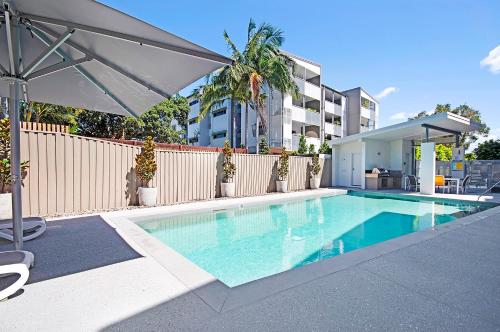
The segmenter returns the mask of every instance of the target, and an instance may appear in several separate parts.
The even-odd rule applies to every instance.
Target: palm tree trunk
[[[235,103],[235,99],[233,96],[231,99],[231,140],[230,138],[231,146],[234,148],[236,148],[236,116],[235,111],[236,107]]]
[[[248,131],[248,122],[249,124],[248,117],[248,102],[246,102],[245,105],[245,146],[248,150],[248,140],[249,136]]]

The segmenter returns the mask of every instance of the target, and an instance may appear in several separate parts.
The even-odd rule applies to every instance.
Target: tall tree
[[[226,31],[224,33],[224,38],[231,51],[232,64],[226,66],[210,78],[209,83],[199,90],[201,103],[200,120],[215,105],[220,104],[227,98],[231,99],[231,112],[233,132],[234,128],[235,101],[251,104],[264,128],[268,128],[264,108],[264,102],[267,96],[263,93],[265,86],[283,92],[291,92],[297,95],[298,89],[294,82],[289,68],[291,60],[280,52],[280,48],[284,40],[282,31],[264,22],[258,27],[251,18],[247,30],[247,41],[243,51],[239,50]]]
[[[500,140],[496,140],[490,139],[492,140],[489,140],[479,144],[477,148],[474,150],[474,154],[475,154],[477,159],[480,160],[499,160],[500,158]]]

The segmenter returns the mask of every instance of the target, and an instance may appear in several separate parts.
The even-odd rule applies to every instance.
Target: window
[[[197,143],[198,141],[198,137],[193,137],[189,139],[189,143]]]
[[[362,107],[369,109],[370,103],[370,101],[368,99],[361,97],[361,103]]]
[[[191,125],[196,123],[198,119],[198,117],[195,117],[189,120],[189,124]]]
[[[213,139],[225,138],[226,136],[226,132],[225,131],[221,132],[213,133],[212,138],[213,136]]]
[[[223,109],[219,109],[212,112],[213,116],[213,117],[217,117],[223,115],[227,114],[226,113],[226,108],[221,108]]]
[[[361,104],[363,108],[369,109],[374,111],[375,109],[375,103],[365,98],[361,97]]]
[[[189,101],[189,106],[192,106],[198,104],[199,100],[194,100],[190,102]]]

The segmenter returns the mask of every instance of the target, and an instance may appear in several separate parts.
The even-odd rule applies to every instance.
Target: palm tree
[[[235,124],[235,106],[237,102],[245,103],[246,132],[248,132],[248,105],[251,104],[264,128],[268,128],[264,108],[264,102],[267,97],[264,92],[264,88],[275,89],[283,93],[289,92],[294,94],[298,94],[298,89],[294,82],[289,68],[291,60],[279,51],[284,40],[282,31],[266,23],[261,24],[259,28],[251,18],[247,30],[247,41],[243,51],[238,50],[228,33],[224,30],[224,38],[231,51],[232,64],[226,66],[207,79],[209,83],[198,90],[201,102],[200,113],[200,119],[204,117],[213,106],[222,104],[226,98],[231,98],[231,118],[233,137]],[[257,133],[260,126],[257,122]],[[236,144],[233,139],[233,146]]]
[[[279,51],[284,39],[282,31],[266,23],[261,24],[258,28],[253,20],[250,20],[248,27],[247,44],[244,54],[246,68],[246,80],[247,88],[250,92],[251,100],[253,106],[257,113],[265,134],[268,129],[264,107],[264,102],[267,97],[263,92],[266,87],[270,92],[274,89],[282,93],[291,93],[294,95],[298,95],[298,88],[294,82],[290,69],[292,60]],[[259,137],[259,121],[257,121],[257,142]]]

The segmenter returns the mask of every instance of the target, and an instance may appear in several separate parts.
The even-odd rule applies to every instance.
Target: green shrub
[[[231,148],[229,140],[226,140],[224,144],[223,153],[224,157],[223,164],[223,182],[225,183],[229,183],[233,181],[233,178],[236,172],[236,167],[234,163],[232,161],[232,154],[233,152]]]
[[[136,173],[142,182],[142,184],[148,187],[150,182],[154,176],[157,169],[157,165],[155,161],[155,155],[154,151],[156,146],[151,136],[148,136],[145,141],[141,153],[136,156]]]
[[[10,132],[10,126],[9,119],[5,118],[0,120],[0,193],[5,193],[10,192],[10,188],[12,183],[11,166],[11,155]],[[21,162],[21,180],[26,177],[29,164],[28,160]]]
[[[312,158],[311,171],[311,177],[315,177],[320,174],[321,168],[319,160],[319,156],[318,154],[314,154]]]
[[[282,150],[279,158],[278,171],[278,180],[281,181],[285,181],[287,178],[289,170],[289,156],[284,147]]]
[[[267,141],[265,137],[261,137],[259,144],[259,154],[261,154],[265,155],[269,154],[269,147]]]
[[[310,144],[309,147],[309,153],[310,155],[314,155],[316,153],[314,144]]]
[[[300,135],[299,140],[299,146],[297,151],[299,155],[305,155],[307,152],[307,147],[306,140],[304,135]]]
[[[328,144],[327,142],[323,142],[320,147],[318,151],[321,154],[331,154],[331,149]]]

